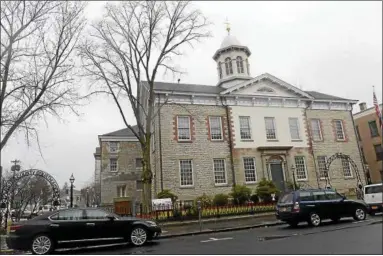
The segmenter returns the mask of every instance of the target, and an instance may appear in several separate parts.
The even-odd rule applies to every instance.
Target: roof
[[[177,83],[159,82],[155,82],[154,87],[155,91],[168,91],[173,92],[171,91],[182,92],[197,93],[218,94],[226,89],[219,87],[211,85],[205,85],[189,84]]]
[[[234,36],[230,35],[227,35],[222,42],[220,48],[224,48],[235,45],[240,46],[241,44],[238,39]]]
[[[335,96],[322,93],[314,91],[304,91],[307,93],[312,96],[312,97],[316,99],[331,100],[347,100],[349,99],[342,98]]]
[[[155,91],[181,92],[186,93],[194,93],[213,94],[217,95],[226,90],[225,88],[219,87],[215,85],[203,85],[191,84],[179,83],[159,82],[155,82],[154,87]],[[322,93],[315,91],[303,91],[315,99],[330,100],[349,100],[344,98]],[[147,83],[145,80],[143,83]]]
[[[101,136],[118,137],[135,137],[134,133],[128,128],[124,128],[124,129],[119,130],[109,133],[101,135]],[[133,128],[133,130],[138,133],[139,132],[138,127],[139,126],[135,125],[131,127]]]

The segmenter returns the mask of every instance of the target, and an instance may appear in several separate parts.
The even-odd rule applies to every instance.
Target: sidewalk
[[[198,221],[189,222],[167,223],[159,224],[163,231],[160,238],[167,238],[179,236],[193,235],[201,233],[209,233],[238,230],[266,226],[273,226],[282,224],[282,222],[278,221],[273,213],[267,213],[269,214],[239,216],[228,218],[223,218],[211,220],[203,220],[201,230],[200,225]]]

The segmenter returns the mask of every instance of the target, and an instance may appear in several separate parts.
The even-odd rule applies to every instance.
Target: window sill
[[[177,140],[178,143],[192,143],[192,140]]]
[[[336,139],[336,142],[346,142],[346,139]]]
[[[307,182],[308,181],[307,177],[306,179],[296,179],[297,182]]]
[[[295,142],[302,142],[304,140],[300,139],[293,139],[290,141]]]
[[[194,189],[195,188],[194,185],[190,185],[192,186],[181,186],[178,188],[183,189]]]
[[[242,139],[239,141],[244,142],[254,142],[254,140],[252,139]]]
[[[276,139],[267,139],[268,142],[278,142],[280,140]]]
[[[215,184],[215,187],[226,187],[230,186],[226,183],[221,183],[223,184]]]
[[[256,181],[253,181],[249,182],[245,182],[245,185],[254,185],[258,182]]]
[[[349,180],[356,179],[354,177],[344,177],[345,180]]]

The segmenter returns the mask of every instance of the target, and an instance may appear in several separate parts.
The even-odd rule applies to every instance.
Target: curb
[[[226,218],[223,217],[221,218],[202,219],[202,223],[222,222],[226,221],[237,220],[255,218],[260,218],[270,216],[275,216],[275,213],[273,212],[268,212],[270,213],[266,213],[257,215],[245,215],[236,217]],[[197,220],[190,220],[192,221],[169,222],[159,223],[159,226],[163,227],[168,226],[181,226],[194,224],[198,224],[200,222]]]
[[[244,226],[229,228],[225,228],[214,230],[197,231],[191,232],[187,232],[178,234],[162,235],[157,238],[158,239],[164,239],[177,237],[190,236],[206,234],[217,233],[233,231],[245,230],[248,229],[266,227],[276,226],[286,224],[283,222],[278,221],[274,222],[266,223],[252,225]]]

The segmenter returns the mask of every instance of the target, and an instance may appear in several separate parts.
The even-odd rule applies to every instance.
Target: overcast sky
[[[315,90],[325,93],[366,102],[368,106],[372,106],[372,85],[375,85],[379,102],[381,102],[382,86],[382,1],[336,2],[325,1],[321,2],[265,2],[251,1],[215,2],[194,2],[214,24],[211,28],[213,37],[195,46],[195,49],[187,51],[179,64],[188,73],[179,77],[183,83],[215,85],[217,81],[216,65],[212,58],[226,34],[224,23],[227,17],[231,25],[231,33],[244,45],[248,46],[252,53],[250,57],[251,73],[254,76],[267,72],[287,82],[296,85],[298,80],[303,90]],[[98,135],[125,128],[114,103],[109,99],[99,97],[87,106],[80,109],[82,115],[78,117],[71,115],[64,116],[66,122],[62,123],[53,118],[48,118],[48,126],[42,123],[40,127],[40,141],[44,159],[40,155],[38,148],[34,146],[29,147],[25,144],[23,135],[14,136],[2,152],[2,165],[6,170],[11,165],[10,161],[16,158],[21,160],[23,168],[39,168],[52,174],[58,180],[60,187],[74,173],[76,186],[81,187],[94,176],[94,163],[93,153],[98,145]],[[104,2],[90,2],[87,8],[87,16],[90,21],[100,16]],[[177,78],[159,76],[157,79],[176,82]],[[134,119],[130,115],[130,121],[134,124]]]

